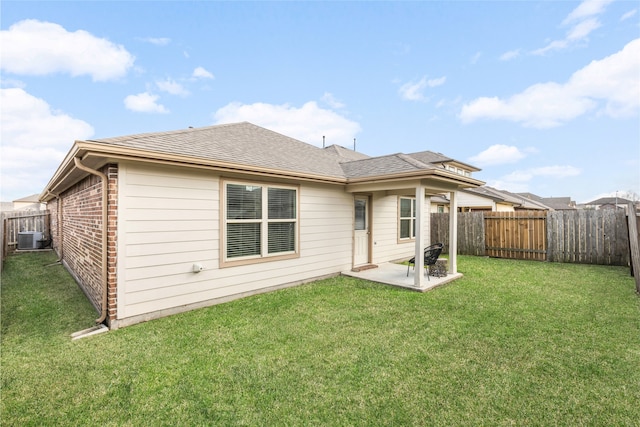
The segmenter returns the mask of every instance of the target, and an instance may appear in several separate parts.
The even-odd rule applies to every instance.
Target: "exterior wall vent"
[[[17,249],[21,250],[36,249],[38,246],[38,241],[43,238],[43,232],[28,231],[30,232],[18,232],[18,245]]]

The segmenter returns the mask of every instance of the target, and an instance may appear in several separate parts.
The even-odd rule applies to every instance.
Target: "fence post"
[[[640,293],[640,274],[638,274],[640,269],[640,251],[638,239],[638,231],[636,210],[634,204],[630,202],[628,203],[627,212],[629,236],[630,256],[630,274],[635,277],[636,287],[636,292]]]

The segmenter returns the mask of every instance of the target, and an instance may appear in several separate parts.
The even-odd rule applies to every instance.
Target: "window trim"
[[[220,195],[219,199],[220,203],[219,252],[219,264],[220,268],[255,264],[296,258],[300,258],[300,186],[296,185],[277,183],[273,182],[251,181],[229,178],[220,178]],[[229,184],[252,186],[261,187],[263,193],[262,204],[261,208],[263,213],[259,220],[252,221],[250,222],[260,222],[261,248],[260,254],[235,258],[227,258],[227,223],[235,223],[234,221],[229,222],[227,218],[227,185]],[[280,188],[294,190],[296,194],[295,206],[296,212],[295,219],[277,219],[269,220],[267,215],[268,211],[268,193],[269,188]],[[283,222],[294,222],[295,232],[294,245],[296,250],[282,253],[268,254],[268,227],[270,223],[281,223]],[[246,222],[248,220],[239,220],[237,223]]]
[[[398,243],[406,243],[415,241],[415,234],[416,212],[416,198],[409,196],[398,196],[397,203],[397,239]],[[411,205],[412,215],[411,217],[401,217],[401,209],[402,199],[407,199],[412,201]],[[410,237],[401,237],[401,220],[414,219],[410,223]]]

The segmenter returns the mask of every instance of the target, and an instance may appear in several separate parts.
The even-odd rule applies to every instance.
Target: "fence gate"
[[[547,251],[546,212],[530,211],[517,211],[515,212],[484,212],[485,224],[485,243],[486,255],[492,257],[546,261]]]

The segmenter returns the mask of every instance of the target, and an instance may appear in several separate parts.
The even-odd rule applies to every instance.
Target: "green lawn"
[[[464,278],[428,293],[417,293],[342,276],[145,323],[71,342],[69,334],[91,326],[97,314],[61,266],[44,266],[56,260],[52,253],[9,256],[2,275],[1,422],[2,426],[81,425],[101,426],[292,425],[346,426],[355,425],[501,426],[505,425],[638,426],[640,415],[640,302],[627,268],[527,262],[460,256],[458,263]]]

